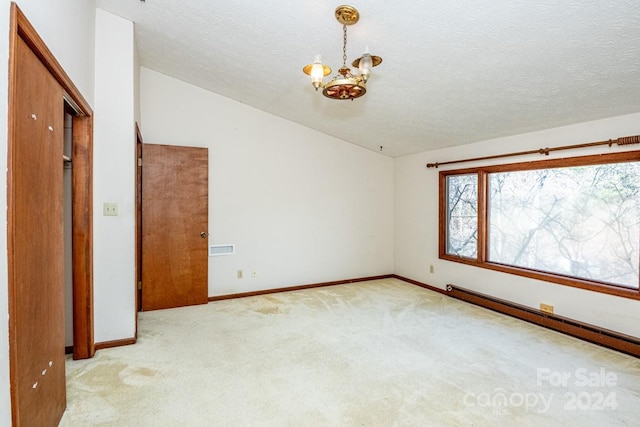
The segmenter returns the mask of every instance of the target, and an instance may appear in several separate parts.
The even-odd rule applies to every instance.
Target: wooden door
[[[13,287],[10,300],[10,343],[13,419],[16,426],[56,426],[66,406],[64,330],[63,249],[63,91],[61,87],[23,40],[18,37],[14,59],[19,72],[15,76],[12,132],[13,142],[10,147],[9,160],[9,280]]]
[[[149,144],[142,144],[142,310],[150,310],[208,303],[208,255],[207,250],[208,234],[208,152],[206,148],[185,147]]]

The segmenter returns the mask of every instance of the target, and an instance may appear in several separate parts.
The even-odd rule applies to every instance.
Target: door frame
[[[15,130],[15,110],[13,106],[17,95],[15,79],[17,74],[16,51],[19,38],[24,41],[62,88],[64,93],[64,102],[76,112],[72,122],[72,160],[73,164],[72,181],[72,239],[74,343],[74,359],[81,359],[93,357],[95,350],[94,336],[93,291],[93,112],[90,106],[23,13],[16,4],[11,2],[11,11],[9,51],[9,63],[7,161],[7,225],[8,276],[9,328],[9,347],[12,407],[12,419],[16,419],[15,391],[17,387],[16,376],[18,360],[15,345],[15,330],[16,293],[17,285],[13,270],[14,259],[12,249],[15,237],[13,231],[15,221],[14,200],[16,196],[10,172],[21,165],[13,165],[13,147],[18,143]],[[64,114],[63,102],[59,114]]]
[[[138,328],[138,312],[142,311],[141,303],[142,291],[142,202],[142,151],[143,137],[138,123],[136,121],[136,138],[135,161],[136,172],[135,175],[135,204],[136,208],[135,221],[135,240],[136,242],[135,265],[136,287],[135,285],[136,305],[136,339]]]

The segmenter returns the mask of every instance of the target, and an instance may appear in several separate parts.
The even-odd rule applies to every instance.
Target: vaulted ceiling
[[[374,69],[364,97],[351,101],[331,100],[315,91],[301,69],[319,53],[334,72],[342,65],[342,28],[333,15],[340,3],[304,0],[257,1],[253,0],[95,0],[96,6],[134,22],[137,48],[141,65],[283,118],[367,148],[394,157],[439,148],[625,114],[640,112],[640,0],[553,0],[440,0],[403,2],[384,0],[354,1],[349,3],[360,11],[360,22],[348,28],[347,63],[361,56],[366,46],[384,61]]]

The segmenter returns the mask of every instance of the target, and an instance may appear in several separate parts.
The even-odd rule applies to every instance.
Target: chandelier
[[[372,68],[378,65],[382,62],[382,58],[366,52],[359,58],[353,61],[351,65],[359,70],[359,74],[353,74],[350,68],[346,65],[347,59],[346,51],[347,41],[347,26],[357,23],[359,19],[359,13],[353,6],[343,5],[337,8],[335,12],[335,17],[343,26],[343,66],[338,70],[338,74],[325,84],[323,84],[323,78],[331,74],[332,70],[326,65],[322,64],[320,55],[316,55],[314,62],[304,67],[303,72],[311,77],[312,84],[316,91],[321,87],[324,88],[322,92],[324,96],[332,99],[351,100],[363,96],[366,92],[366,83],[370,76]]]

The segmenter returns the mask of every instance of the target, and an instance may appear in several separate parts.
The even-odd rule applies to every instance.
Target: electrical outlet
[[[243,279],[243,271],[241,270],[237,270],[237,279]]]
[[[429,271],[430,273],[434,273],[434,265],[430,265],[429,267]]]
[[[103,205],[103,216],[118,216],[118,203],[114,202],[105,202]]]
[[[553,314],[554,310],[554,306],[542,303],[540,305],[540,310],[545,313],[552,314]]]

